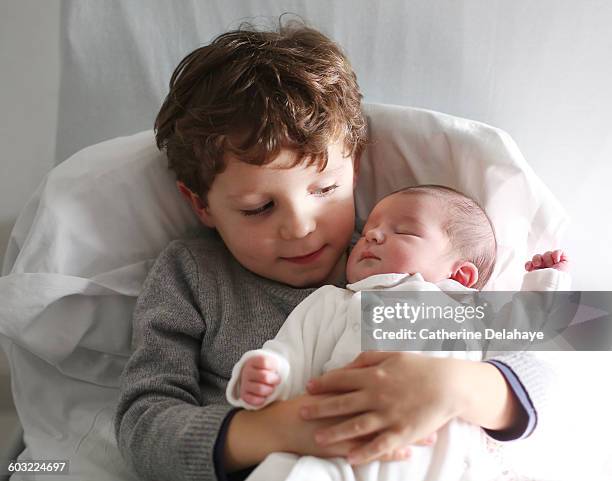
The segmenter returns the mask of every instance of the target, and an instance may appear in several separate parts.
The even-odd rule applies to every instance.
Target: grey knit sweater
[[[149,273],[135,307],[133,322],[133,354],[127,363],[121,378],[121,391],[115,419],[115,432],[122,455],[144,480],[216,480],[213,460],[214,446],[223,420],[232,407],[225,402],[225,388],[233,366],[245,351],[261,347],[265,341],[274,337],[289,314],[313,289],[296,289],[255,275],[240,265],[214,234],[203,237],[172,242],[160,255]],[[526,353],[505,356],[499,359],[517,375],[537,411],[544,402],[544,394],[549,372]]]

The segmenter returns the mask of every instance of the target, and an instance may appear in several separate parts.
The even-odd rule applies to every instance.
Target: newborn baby
[[[275,338],[265,343],[262,349],[246,352],[234,368],[226,393],[230,404],[256,410],[278,399],[288,399],[304,392],[306,381],[329,370],[345,366],[361,352],[361,290],[424,291],[474,291],[485,285],[494,268],[496,248],[494,232],[488,217],[475,201],[452,189],[439,186],[415,186],[396,192],[382,199],[372,210],[360,238],[349,256],[346,272],[348,283],[345,290],[331,285],[319,288],[295,308]],[[480,428],[454,419],[439,430],[437,442],[432,446],[413,447],[410,459],[403,461],[375,462],[353,467],[343,458],[326,459],[282,453],[271,454],[249,476],[248,480],[342,480],[346,481],[403,480],[417,481],[482,479],[488,476],[481,460],[470,470],[476,449],[482,446]],[[525,284],[532,290],[560,290],[569,281],[562,271],[567,269],[567,260],[561,250],[534,257],[526,266]],[[477,351],[436,352],[427,355],[482,360],[482,354]]]

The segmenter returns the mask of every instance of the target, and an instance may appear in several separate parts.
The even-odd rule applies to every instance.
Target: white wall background
[[[287,10],[299,14],[340,43],[351,58],[367,101],[418,106],[479,120],[504,129],[512,135],[530,163],[564,205],[572,219],[565,244],[573,260],[576,289],[611,289],[612,258],[606,254],[612,237],[612,225],[606,221],[612,203],[607,182],[612,172],[612,130],[608,121],[612,106],[612,28],[612,3],[604,0],[586,0],[582,2],[474,0],[388,0],[384,2],[361,0],[311,1],[223,0],[135,0],[115,2],[84,0],[4,0],[0,5],[0,99],[4,114],[0,116],[0,140],[3,150],[0,184],[0,252],[21,207],[50,167],[82,147],[98,141],[151,128],[153,117],[165,93],[171,70],[186,53],[248,17],[272,18]],[[64,58],[60,59],[59,43],[63,42]]]
[[[60,63],[60,0],[1,0],[0,7],[0,142],[2,148],[0,156],[0,266],[10,232],[21,209],[55,161],[55,153],[59,95]]]
[[[20,210],[49,169],[54,165],[59,96],[60,58],[60,0],[3,0],[0,4],[0,143],[2,147],[0,157],[0,266],[9,235]],[[18,423],[10,389],[9,369],[4,352],[0,348],[0,454],[5,454]]]

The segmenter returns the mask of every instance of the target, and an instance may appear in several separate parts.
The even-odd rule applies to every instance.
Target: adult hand
[[[304,403],[301,413],[305,420],[335,420],[329,426],[320,425],[315,428],[315,438],[321,446],[328,447],[341,443],[345,448],[349,446],[349,462],[356,464],[369,462],[387,453],[432,437],[433,433],[454,417],[459,415],[463,400],[459,396],[458,382],[455,360],[450,358],[438,358],[405,352],[379,352],[372,351],[362,353],[352,362],[343,368],[331,371],[318,378],[311,380],[307,387],[310,394],[336,393],[325,397],[311,398]]]

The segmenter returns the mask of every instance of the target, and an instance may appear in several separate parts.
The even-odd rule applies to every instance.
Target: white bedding
[[[116,139],[85,149],[53,169],[23,211],[12,234],[0,286],[0,338],[10,360],[15,403],[24,428],[26,449],[21,459],[54,458],[71,460],[71,479],[122,480],[135,479],[117,451],[111,423],[117,395],[118,376],[130,352],[131,310],[149,266],[167,242],[197,228],[197,220],[180,198],[162,155],[156,149],[151,131]],[[498,235],[500,261],[489,287],[510,288],[517,285],[525,254],[555,244],[566,220],[563,209],[527,165],[513,141],[505,133],[476,122],[422,110],[369,104],[366,109],[374,142],[363,157],[357,197],[358,215],[363,218],[376,200],[390,190],[413,183],[442,183],[464,191],[481,202],[491,217]]]

